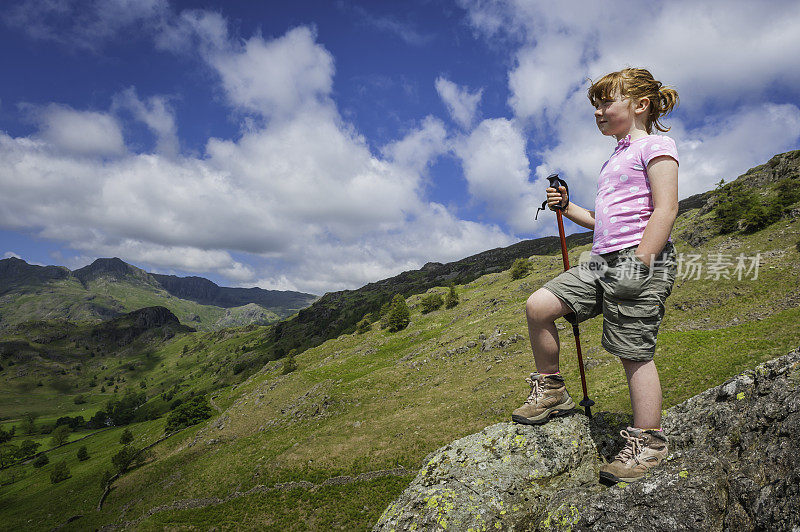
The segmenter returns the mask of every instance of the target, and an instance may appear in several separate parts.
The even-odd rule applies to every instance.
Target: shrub
[[[427,314],[440,308],[444,303],[444,301],[441,295],[436,293],[432,293],[427,295],[422,298],[421,303],[421,310],[423,314]]]
[[[290,373],[296,370],[298,366],[295,359],[296,349],[292,349],[289,353],[284,360],[282,373],[285,375]]]
[[[133,441],[133,436],[131,432],[127,427],[122,433],[119,442],[124,445],[126,445],[131,442]]]
[[[205,397],[201,395],[193,398],[183,403],[170,413],[167,419],[167,423],[165,428],[165,432],[170,432],[184,428],[201,422],[211,416],[213,411]]]
[[[77,457],[79,461],[84,461],[90,458],[89,457],[89,456],[86,446],[81,446],[78,451],[77,453]]]
[[[515,260],[510,271],[512,279],[516,280],[527,276],[532,268],[531,262],[527,259],[523,258],[520,258]]]
[[[448,309],[455,307],[459,302],[459,298],[456,291],[454,284],[450,284],[448,293],[445,297],[444,305]]]
[[[372,325],[369,319],[365,317],[365,318],[358,322],[356,329],[356,334],[363,334],[371,330]]]
[[[83,404],[87,402],[85,398],[82,394],[79,394],[74,398],[74,402],[77,406],[79,404]],[[91,385],[93,386],[97,384],[96,383]]]
[[[107,470],[105,470],[101,478],[100,482],[100,486],[102,490],[105,490],[108,485],[110,482],[113,476],[111,472]]]
[[[53,484],[63,481],[71,477],[71,475],[66,463],[66,461],[61,461],[55,465],[51,473],[50,477]]]
[[[106,426],[107,415],[105,411],[101,410],[94,414],[90,420],[86,423],[86,427],[92,429],[102,428]]]
[[[12,434],[10,432],[6,431],[1,427],[0,428],[0,444],[4,443],[8,441],[12,438]]]
[[[126,445],[117,453],[111,458],[112,465],[118,473],[122,473],[130,467],[138,451],[135,447]]]
[[[400,293],[394,296],[391,307],[387,316],[388,331],[393,332],[397,332],[407,327],[410,322],[410,311],[405,301],[405,299]]]
[[[34,459],[32,463],[33,467],[38,468],[40,468],[49,463],[49,459],[45,453],[39,455]]]
[[[115,426],[119,426],[128,424],[133,421],[135,409],[146,402],[146,397],[144,392],[137,393],[127,392],[122,398],[117,400],[113,399],[109,400],[106,406],[106,411],[107,415]]]

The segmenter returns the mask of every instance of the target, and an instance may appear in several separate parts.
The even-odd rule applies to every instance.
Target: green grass
[[[89,454],[100,458],[96,465],[70,465],[74,477],[54,488],[49,483],[49,470],[63,450],[55,451],[44,471],[31,472],[31,466],[16,466],[0,474],[22,471],[27,478],[0,489],[0,514],[14,528],[47,529],[64,521],[69,514],[46,515],[63,504],[84,516],[71,529],[79,530],[140,519],[135,528],[142,530],[249,526],[254,529],[367,529],[414,476],[388,477],[345,485],[250,494],[200,508],[166,510],[145,517],[150,509],[182,500],[227,496],[256,487],[303,480],[318,484],[328,478],[402,466],[414,472],[428,453],[451,441],[508,418],[529,392],[523,379],[534,368],[523,313],[526,297],[562,270],[560,256],[533,257],[534,272],[522,279],[512,280],[508,272],[489,274],[458,288],[461,304],[422,315],[419,306],[424,293],[407,298],[412,310],[412,325],[396,334],[374,328],[363,335],[344,335],[297,355],[298,370],[282,376],[282,361],[274,361],[234,387],[219,381],[226,367],[262,341],[263,329],[239,329],[225,333],[198,333],[177,338],[154,352],[159,362],[141,373],[148,378],[148,393],[163,391],[176,383],[187,389],[214,390],[216,404],[223,408],[224,428],[215,428],[220,415],[157,446],[154,460],[120,478],[101,513],[91,509],[99,496],[97,481],[118,445],[120,428],[86,439]],[[656,358],[667,408],[746,369],[796,348],[800,321],[800,307],[790,296],[800,287],[799,223],[783,221],[752,235],[733,234],[712,238],[696,251],[674,238],[678,252],[763,252],[765,258],[757,280],[679,279],[667,304],[667,312],[660,331]],[[581,341],[585,358],[592,363],[587,372],[590,395],[597,403],[595,410],[630,413],[627,385],[620,362],[600,347],[602,317],[581,323]],[[561,329],[561,367],[573,395],[580,391],[574,342],[569,326]],[[519,334],[518,342],[482,351],[480,334],[490,338],[498,327],[504,340]],[[132,430],[154,441],[163,426],[163,419],[135,425]],[[572,262],[589,246],[569,250]],[[675,236],[695,219],[676,225]],[[92,396],[93,407],[102,403]]]

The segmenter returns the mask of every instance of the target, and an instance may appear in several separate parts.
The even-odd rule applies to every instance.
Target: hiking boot
[[[523,405],[512,412],[512,421],[520,423],[534,425],[546,423],[550,417],[567,414],[575,408],[575,404],[566,389],[563,378],[559,375],[550,375],[544,376],[538,373],[533,373],[525,380],[531,387],[531,392]]]
[[[619,433],[626,439],[626,445],[611,462],[600,467],[600,479],[610,483],[625,482],[631,482],[639,479],[650,469],[659,465],[668,453],[667,439],[662,432],[653,430],[644,430],[628,427],[627,430],[623,430]]]

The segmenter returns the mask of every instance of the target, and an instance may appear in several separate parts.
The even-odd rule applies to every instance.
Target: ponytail
[[[588,91],[588,96],[593,105],[600,101],[612,98],[618,94],[636,101],[648,98],[650,105],[645,126],[648,134],[652,133],[653,125],[658,131],[665,132],[670,129],[661,123],[660,118],[669,113],[679,104],[679,98],[676,90],[668,87],[663,87],[661,82],[656,80],[647,69],[637,68],[627,68],[606,75],[591,85]]]

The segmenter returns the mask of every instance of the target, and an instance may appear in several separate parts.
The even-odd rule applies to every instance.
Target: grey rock
[[[536,427],[501,423],[461,439],[433,453],[410,487],[385,511],[373,530],[493,530],[616,530],[686,530],[709,531],[800,530],[800,455],[797,444],[800,424],[800,348],[714,387],[668,410],[663,421],[671,452],[664,463],[637,482],[607,488],[597,483],[600,460],[608,460],[622,447],[617,432],[631,422],[630,416],[597,412],[591,421],[577,414]]]
[[[399,499],[389,506],[373,530],[419,530],[450,529],[455,530],[524,529],[527,523],[539,520],[544,509],[553,503],[552,499],[560,490],[596,484],[598,473],[597,452],[590,433],[587,419],[575,414],[537,427],[508,423],[497,423],[480,432],[455,441],[430,455],[426,464]]]

